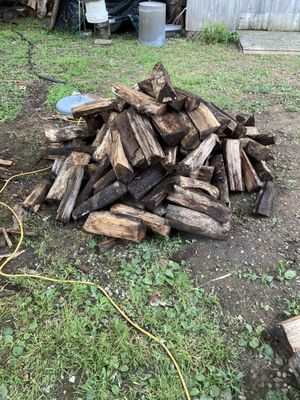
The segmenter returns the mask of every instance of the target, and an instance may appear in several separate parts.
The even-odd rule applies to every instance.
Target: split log
[[[178,175],[180,175],[197,179],[207,182],[210,182],[212,178],[214,170],[214,166],[203,166],[198,169],[192,170],[189,167],[179,163],[179,164],[176,165],[175,170]]]
[[[216,187],[207,182],[202,181],[197,179],[181,176],[175,176],[174,178],[174,182],[183,189],[199,189],[205,192],[216,199],[220,198],[219,197],[219,189]]]
[[[77,166],[73,168],[73,172],[66,183],[66,189],[63,196],[57,211],[56,220],[67,224],[70,220],[71,215],[75,205],[80,189],[82,181],[84,174],[84,166]]]
[[[203,140],[207,137],[212,133],[216,131],[220,126],[220,124],[208,107],[203,104],[200,104],[198,108],[192,111],[187,112],[190,118],[197,129],[199,133],[200,139],[201,140]]]
[[[294,356],[289,359],[289,367],[293,373],[295,377],[299,388],[300,388],[300,352],[298,352],[294,354]]]
[[[226,239],[230,230],[231,226],[230,221],[225,224],[221,224],[212,218],[203,213],[185,208],[172,205],[168,205],[167,208],[166,220],[167,224],[176,229],[186,232],[200,235],[208,237],[214,239]]]
[[[63,165],[60,170],[60,171],[48,193],[45,200],[58,200],[58,201],[62,200],[64,194],[66,190],[66,183],[72,175],[74,167],[79,166],[84,166],[88,164],[90,160],[90,156],[88,154],[73,152],[66,159]]]
[[[273,181],[269,181],[264,184],[264,186],[260,191],[257,198],[255,206],[253,212],[256,214],[268,217],[270,217],[272,213],[273,203],[275,195],[275,190],[274,183]]]
[[[254,114],[248,115],[250,114],[241,113],[236,116],[236,121],[242,124],[247,127],[255,127],[255,119]]]
[[[145,204],[146,208],[147,208],[153,211],[160,205],[171,191],[174,183],[173,177],[172,175],[166,177],[151,190],[142,200],[143,204]]]
[[[300,352],[300,315],[296,315],[298,316],[293,317],[281,322],[277,326],[278,332],[280,336],[280,339],[287,350],[291,355]]]
[[[110,170],[98,180],[97,180],[93,186],[94,192],[94,193],[98,193],[99,191],[112,184],[116,181],[117,178],[114,170],[112,169]]]
[[[186,101],[186,97],[183,94],[179,93],[176,90],[176,99],[169,102],[169,104],[171,107],[177,111],[180,111],[184,109]]]
[[[152,116],[152,121],[165,143],[171,146],[175,146],[183,139],[187,132],[185,128],[181,122],[176,111],[169,111],[164,114],[157,116]]]
[[[164,178],[169,174],[161,165],[159,165],[149,167],[136,176],[128,185],[128,193],[132,196],[134,200],[139,201],[154,187]]]
[[[83,153],[90,154],[88,155],[93,156],[94,152],[96,151],[97,147],[93,146],[71,146],[67,147],[47,147],[45,150],[45,155],[58,156],[67,156],[71,154],[72,152]]]
[[[139,89],[140,90],[144,93],[153,98],[155,98],[155,95],[153,89],[151,78],[144,80],[140,82],[137,84]]]
[[[57,176],[58,175],[60,170],[66,159],[66,157],[64,156],[59,157],[55,158],[54,162],[52,166],[51,172],[55,175]]]
[[[187,167],[191,170],[196,170],[200,169],[203,165],[205,161],[209,156],[216,145],[219,141],[218,137],[216,134],[212,134],[206,138],[202,143],[185,158],[179,163]]]
[[[123,240],[116,238],[109,238],[109,239],[99,242],[96,246],[95,250],[96,254],[100,255],[108,251],[112,250],[117,247],[121,246],[124,242]]]
[[[159,115],[163,114],[166,110],[166,105],[158,103],[154,99],[147,95],[143,93],[133,89],[127,87],[123,85],[118,85],[113,88],[113,92],[119,97],[131,105],[139,112],[148,114]]]
[[[27,207],[31,212],[36,213],[44,202],[51,186],[53,182],[49,179],[45,179],[39,183],[24,201],[23,203],[25,207]]]
[[[120,182],[116,182],[103,189],[87,200],[74,209],[72,215],[75,221],[76,220],[84,216],[92,211],[102,209],[108,206],[117,200],[124,195],[127,191],[126,185]]]
[[[229,187],[231,191],[243,191],[243,185],[242,170],[240,150],[240,141],[236,139],[227,139],[225,142],[225,159],[227,171],[227,174],[229,182]]]
[[[265,161],[260,161],[252,160],[252,163],[255,170],[260,180],[264,182],[266,181],[273,180],[274,178],[274,176],[271,170],[267,165]]]
[[[246,137],[247,129],[245,126],[238,122],[235,123],[237,124],[233,124],[234,128],[230,133],[231,124],[229,124],[227,128],[226,127],[225,132],[227,131],[228,136],[232,139],[238,139]]]
[[[104,123],[104,119],[102,118],[101,114],[97,114],[95,115],[84,117],[87,127],[88,131],[91,137],[96,135],[98,130],[99,130],[103,127]]]
[[[135,218],[116,215],[110,212],[103,211],[101,212],[92,212],[88,217],[83,227],[85,231],[90,233],[104,235],[122,239],[131,240],[137,242],[142,241],[145,237],[145,233],[146,231],[145,227],[140,219]]]
[[[146,165],[146,160],[144,155],[136,139],[131,125],[128,116],[128,112],[121,112],[114,120],[114,125],[119,132],[121,137],[122,144],[127,158],[130,163],[131,163],[133,167],[142,167]]]
[[[76,201],[76,207],[78,206],[89,198],[93,192],[94,186],[99,180],[103,175],[106,170],[110,164],[109,160],[107,156],[104,156],[99,162],[97,165],[96,170],[91,176],[80,193]]]
[[[164,236],[169,236],[171,228],[166,223],[165,219],[154,214],[141,210],[121,204],[116,204],[110,208],[110,212],[115,214],[129,216],[138,218],[142,220],[147,229],[157,234]]]
[[[273,133],[260,133],[256,127],[247,127],[246,130],[247,130],[246,135],[249,138],[254,140],[259,143],[263,145],[270,145],[275,144],[275,134]]]
[[[155,136],[155,133],[152,126],[147,117],[143,115],[139,114],[132,109],[129,109],[127,115],[136,140],[138,143],[144,155],[148,165],[152,165],[158,162],[165,157],[165,155],[160,145]]]
[[[46,128],[45,131],[45,135],[47,140],[51,142],[65,142],[74,139],[79,138],[83,138],[81,139],[87,138],[91,136],[87,129],[84,129],[78,126],[75,126],[71,125],[73,126],[68,126],[57,128]]]
[[[5,167],[11,166],[13,162],[14,161],[8,160],[0,159],[0,166]]]
[[[216,187],[218,188],[220,195],[219,193],[220,200],[224,202],[227,205],[231,204],[230,203],[229,190],[224,161],[222,154],[220,154],[212,157],[210,161],[211,164],[214,168],[214,172],[212,178],[212,184]]]
[[[185,97],[185,101],[184,106],[185,110],[190,111],[192,111],[198,108],[201,102],[201,98],[200,98],[195,95],[191,93],[181,89],[177,87],[174,87],[177,97]]]
[[[245,185],[245,186],[248,192],[253,192],[259,190],[262,186],[263,185],[258,176],[255,170],[246,154],[242,149],[241,152],[242,169]]]
[[[88,116],[101,113],[101,112],[106,111],[114,111],[115,109],[115,100],[111,100],[100,98],[99,99],[77,106],[73,107],[72,110],[73,116],[76,118]]]
[[[105,136],[103,136],[101,143],[98,145],[93,155],[94,160],[98,161],[98,162],[102,160],[105,156],[108,156],[109,158],[111,151],[111,128],[112,127],[108,126],[106,131]]]
[[[271,151],[271,149],[249,138],[243,138],[245,139],[240,139],[240,142],[242,147],[247,154],[248,155],[255,159],[255,160],[260,161],[264,160],[264,161],[268,160],[272,158]]]
[[[168,201],[193,210],[198,211],[207,215],[221,223],[225,223],[231,220],[232,213],[230,208],[223,204],[224,203],[209,196],[205,194],[200,192],[196,193],[190,190],[183,189],[175,184],[174,186],[174,193],[173,193],[167,197]]]
[[[169,75],[167,71],[161,62],[158,62],[154,67],[151,77],[151,81],[153,89],[154,94],[157,101],[164,103],[170,102],[177,99],[175,90],[172,86],[171,81]]]
[[[176,166],[177,150],[178,149],[176,145],[175,147],[170,147],[165,150],[165,157],[162,161],[162,164],[165,169],[170,172],[174,171]]]
[[[128,161],[124,151],[121,139],[120,132],[114,128],[111,133],[111,145],[109,157],[113,168],[117,177],[121,181],[126,182],[133,173],[132,167]]]
[[[186,132],[186,134],[182,140],[181,143],[182,148],[188,150],[194,150],[200,143],[200,136],[198,131],[191,120],[186,112],[183,111],[177,114],[182,124],[185,128]]]

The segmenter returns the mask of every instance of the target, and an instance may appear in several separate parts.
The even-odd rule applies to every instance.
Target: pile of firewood
[[[25,205],[35,213],[44,200],[59,203],[56,219],[67,224],[71,218],[76,221],[87,217],[83,227],[84,231],[116,238],[138,241],[143,239],[147,230],[166,236],[170,234],[171,228],[217,239],[226,239],[231,227],[230,192],[259,191],[254,213],[270,216],[274,194],[273,177],[265,162],[272,157],[269,145],[275,142],[274,134],[260,133],[255,126],[254,116],[238,115],[235,119],[213,104],[207,102],[198,96],[172,86],[169,75],[162,64],[158,63],[154,68],[151,78],[131,87],[119,85],[113,88],[116,98],[111,100],[99,98],[85,105],[77,106],[72,109],[75,118],[84,118],[87,126],[70,126],[46,129],[46,135],[49,145],[45,151],[46,157],[54,160],[51,177],[38,185],[25,201]]]

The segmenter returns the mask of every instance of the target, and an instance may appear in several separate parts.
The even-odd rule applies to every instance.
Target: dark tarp
[[[108,11],[109,17],[112,20],[111,25],[111,30],[113,31],[119,28],[122,23],[127,20],[129,15],[139,4],[140,0],[106,0],[106,6]],[[62,0],[56,22],[56,26],[62,29],[74,30],[78,29],[79,18],[78,7],[78,0]]]

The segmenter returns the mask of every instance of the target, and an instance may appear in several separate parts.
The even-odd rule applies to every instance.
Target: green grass
[[[233,46],[217,45],[206,46],[199,41],[191,41],[183,39],[169,39],[166,46],[155,48],[143,46],[134,35],[122,35],[114,36],[112,46],[103,48],[95,46],[92,38],[81,38],[72,34],[57,32],[48,35],[40,21],[23,20],[15,29],[21,32],[34,43],[33,60],[39,74],[67,81],[66,85],[54,84],[49,86],[47,97],[49,106],[53,107],[62,96],[69,95],[74,91],[93,92],[106,96],[111,96],[111,86],[117,83],[132,84],[149,76],[154,64],[158,61],[163,61],[169,71],[175,85],[202,95],[205,99],[215,102],[220,106],[235,111],[260,111],[270,109],[274,106],[297,112],[300,108],[300,57],[264,56],[245,56]],[[27,86],[35,77],[28,71],[26,58],[27,44],[19,36],[10,30],[11,26],[7,25],[0,32],[0,49],[4,55],[4,63],[0,70],[0,75],[4,80],[0,87],[0,92],[4,96],[2,100],[2,111],[0,117],[2,121],[12,119],[21,111],[22,102],[27,93],[20,90],[15,80],[19,80]]]
[[[0,358],[5,361],[0,368],[0,392],[7,393],[6,399],[21,400],[62,398],[63,390],[69,388],[70,392],[83,399],[137,399],[146,398],[150,400],[165,399],[179,399],[184,397],[177,375],[170,361],[162,349],[129,327],[95,288],[88,288],[78,285],[70,287],[41,283],[19,279],[18,283],[27,290],[0,304],[1,339],[0,344]],[[153,239],[138,245],[129,246],[119,253],[111,252],[104,257],[98,257],[89,251],[92,241],[87,238],[82,244],[86,251],[84,255],[76,255],[77,262],[88,263],[106,275],[108,289],[133,319],[162,339],[174,353],[186,376],[189,388],[195,399],[202,395],[208,395],[215,399],[231,398],[239,392],[243,375],[237,370],[236,363],[237,354],[233,342],[226,337],[221,328],[224,317],[217,297],[193,286],[185,271],[185,267],[169,260],[170,254],[182,247],[182,239]],[[48,275],[83,279],[70,262],[72,249],[51,252],[51,244],[57,244],[57,230],[47,225],[39,229],[40,241],[26,239],[25,247],[32,253],[30,268],[35,268],[38,260],[38,270]],[[152,293],[158,293],[166,306],[151,307],[148,297]],[[28,227],[38,227],[38,221],[32,218]],[[72,236],[74,231],[66,232],[65,240]],[[82,239],[73,235],[73,241]],[[50,251],[45,251],[46,242]],[[75,383],[68,382],[73,377]]]

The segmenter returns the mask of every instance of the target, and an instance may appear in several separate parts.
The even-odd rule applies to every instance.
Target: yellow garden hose
[[[19,224],[20,236],[18,243],[11,255],[0,265],[0,276],[8,278],[24,278],[33,279],[56,283],[63,284],[81,284],[87,286],[94,286],[107,298],[110,303],[125,320],[134,328],[141,333],[160,345],[165,351],[174,365],[178,375],[186,398],[186,400],[191,400],[191,398],[181,369],[172,353],[162,341],[154,335],[141,327],[131,319],[109,295],[101,286],[93,282],[87,281],[67,280],[63,280],[40,275],[28,274],[12,274],[3,272],[3,268],[16,256],[22,244],[24,236],[24,230],[22,222],[17,214],[10,206],[5,203],[0,201],[0,207],[2,206],[10,211],[14,216]],[[4,191],[8,184],[13,180],[18,177],[31,175],[49,170],[52,167],[49,167],[38,170],[16,174],[8,179],[0,190],[0,194]]]

